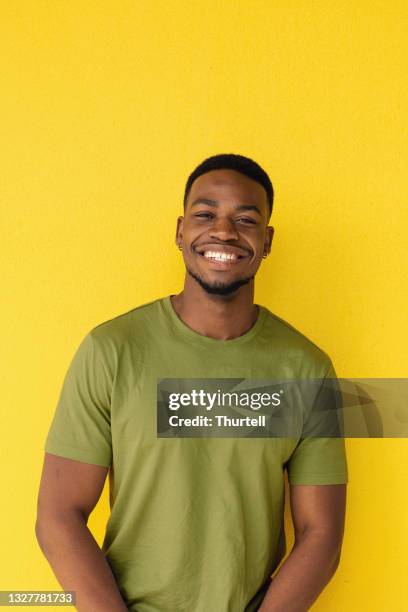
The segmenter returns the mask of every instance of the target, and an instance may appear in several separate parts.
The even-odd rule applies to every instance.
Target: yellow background
[[[408,212],[404,186],[407,161],[406,103],[407,99],[407,7],[405,1],[224,1],[37,1],[1,2],[0,43],[2,313],[1,490],[1,545],[0,590],[60,589],[35,539],[36,498],[43,458],[43,445],[66,369],[82,337],[92,326],[160,296],[181,291],[184,275],[182,257],[174,243],[177,215],[182,214],[182,196],[187,175],[207,156],[232,151],[255,158],[269,173],[277,195],[271,223],[276,229],[271,255],[262,265],[256,280],[255,299],[302,331],[330,354],[340,377],[407,377]],[[340,568],[312,608],[317,612],[361,611],[404,612],[408,609],[408,533],[408,440],[347,440],[350,476],[346,531]],[[89,523],[100,544],[108,510],[107,487]],[[288,553],[293,542],[287,509]]]

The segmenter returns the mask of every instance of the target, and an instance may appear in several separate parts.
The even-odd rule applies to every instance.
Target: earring
[[[262,258],[266,258],[267,257],[267,253],[264,253],[262,257]]]
[[[179,242],[178,246],[181,251],[182,249],[182,244],[180,243]]]

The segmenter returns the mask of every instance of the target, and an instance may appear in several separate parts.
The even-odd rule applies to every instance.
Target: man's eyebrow
[[[195,200],[191,205],[191,207],[198,204],[206,204],[210,206],[217,207],[219,204],[219,202],[215,200],[200,197]],[[252,210],[260,216],[262,216],[261,212],[258,206],[251,204],[242,204],[236,207],[236,211],[247,210]]]

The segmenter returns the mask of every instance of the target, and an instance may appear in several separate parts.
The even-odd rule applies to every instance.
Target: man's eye
[[[242,218],[238,220],[244,221],[251,224],[255,224],[256,222],[254,220],[247,218]]]
[[[252,219],[246,218],[240,218],[236,221],[243,221],[246,223],[253,224],[257,223]],[[200,217],[210,217],[212,216],[211,213],[206,213],[202,212],[204,213],[199,213],[193,216]]]

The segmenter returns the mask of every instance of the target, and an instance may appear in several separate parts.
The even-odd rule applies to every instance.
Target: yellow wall
[[[1,142],[2,347],[1,458],[0,589],[60,589],[34,538],[36,498],[43,458],[43,444],[67,366],[82,337],[92,326],[150,300],[181,289],[184,277],[182,258],[174,243],[177,215],[182,214],[182,195],[187,176],[203,158],[222,151],[252,156],[269,172],[277,193],[272,223],[276,228],[272,253],[257,276],[255,299],[297,327],[332,355],[339,377],[407,377],[408,210],[404,192],[407,158],[406,109],[407,5],[403,0],[339,2],[292,0],[283,2],[259,1],[57,1],[2,2],[0,14]],[[340,569],[312,609],[318,612],[362,611],[405,612],[408,608],[407,554],[408,544],[407,440],[347,440],[350,475],[346,532]],[[108,507],[107,488],[89,523],[100,543]]]

